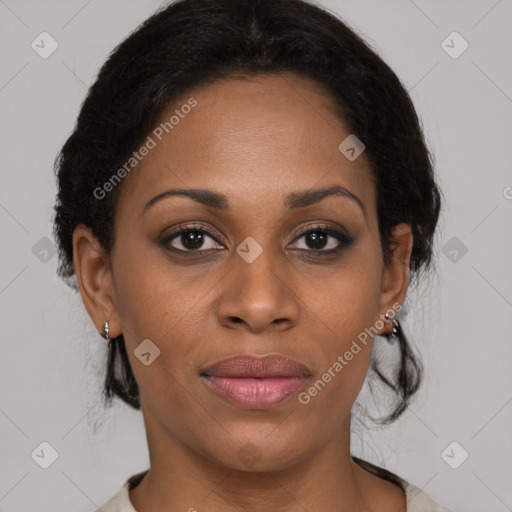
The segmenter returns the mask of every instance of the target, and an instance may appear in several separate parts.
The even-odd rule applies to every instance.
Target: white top
[[[451,510],[440,505],[436,502],[428,495],[415,486],[400,478],[405,489],[407,508],[405,512],[452,512]],[[137,512],[133,506],[129,498],[129,490],[135,487],[149,470],[145,470],[129,477],[120,490],[99,509],[94,512]]]
[[[427,494],[402,478],[398,477],[401,481],[404,488],[407,504],[407,510],[403,512],[452,512],[450,508],[443,507],[436,502]],[[149,470],[147,469],[128,478],[119,491],[100,508],[95,512],[138,512],[134,509],[130,500],[129,491],[135,487]]]

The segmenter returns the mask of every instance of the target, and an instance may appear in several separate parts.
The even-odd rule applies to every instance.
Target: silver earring
[[[103,335],[108,342],[108,360],[107,367],[110,367],[112,355],[112,341],[109,336],[109,331],[110,333],[108,321],[107,320],[104,324]]]
[[[110,340],[109,335],[109,325],[107,320],[104,324],[104,334],[103,332],[104,337],[108,340]]]
[[[401,327],[399,321],[395,318],[391,318],[391,316],[387,313],[386,312],[385,317],[391,325],[391,330],[385,335],[389,342],[392,343],[394,342],[396,338],[400,335],[401,331]]]

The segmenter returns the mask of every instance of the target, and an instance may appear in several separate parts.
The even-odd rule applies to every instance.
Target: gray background
[[[328,0],[319,3],[343,16],[381,54],[410,91],[423,122],[428,143],[434,150],[440,183],[446,199],[439,227],[436,256],[437,274],[407,298],[411,310],[404,320],[406,332],[421,352],[427,371],[423,390],[397,424],[385,429],[357,430],[353,452],[395,471],[455,511],[512,511],[512,385],[510,331],[512,314],[512,165],[512,1]],[[3,245],[0,254],[0,327],[3,356],[0,360],[0,511],[92,511],[113,495],[130,475],[148,467],[147,448],[141,414],[120,403],[107,412],[98,403],[106,357],[105,344],[93,328],[78,296],[56,277],[56,255],[52,256],[51,223],[54,197],[53,160],[72,129],[84,95],[109,52],[161,4],[153,0],[56,1],[0,0],[1,71],[0,78],[1,141],[0,224]],[[56,52],[43,60],[30,45],[45,30],[59,43]],[[46,440],[59,455],[49,469],[42,469],[30,455]],[[452,58],[440,44],[455,30],[470,44],[458,58]],[[456,469],[449,467],[460,461],[464,449],[470,457]],[[454,51],[461,48],[459,40],[448,41]],[[455,440],[458,444],[453,451],[444,451]]]

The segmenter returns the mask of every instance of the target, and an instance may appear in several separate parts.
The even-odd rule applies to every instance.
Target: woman
[[[76,126],[56,162],[58,181],[55,233],[60,245],[61,277],[78,287],[91,320],[110,345],[105,393],[110,401],[115,395],[143,413],[151,462],[149,470],[134,474],[101,510],[120,512],[154,510],[260,511],[337,510],[393,512],[446,510],[402,477],[350,455],[351,409],[370,369],[394,395],[395,401],[385,423],[401,416],[421,382],[421,363],[413,353],[397,319],[411,282],[429,268],[441,197],[416,112],[399,79],[374,51],[338,18],[303,0],[179,0],[150,18],[112,53],[84,101]],[[397,371],[386,374],[373,354],[373,345],[388,342],[397,352]]]

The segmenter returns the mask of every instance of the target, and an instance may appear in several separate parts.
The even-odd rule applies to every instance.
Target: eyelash
[[[334,229],[328,226],[322,225],[316,225],[300,233],[293,241],[294,242],[311,233],[321,233],[335,238],[339,243],[338,247],[329,250],[299,249],[301,251],[306,251],[307,253],[319,256],[331,256],[339,253],[343,250],[349,248],[354,242],[354,238],[346,233]],[[211,249],[205,250],[177,249],[174,247],[169,247],[170,243],[184,233],[194,232],[198,232],[206,235],[213,239],[216,243],[220,244],[212,234],[206,228],[199,226],[189,225],[166,236],[159,241],[159,245],[168,250],[184,253],[212,253],[219,249]]]

